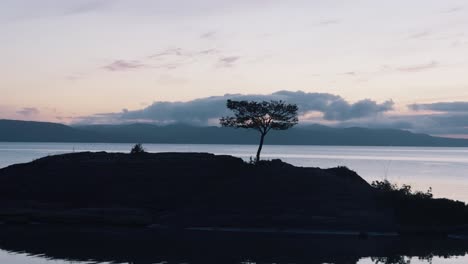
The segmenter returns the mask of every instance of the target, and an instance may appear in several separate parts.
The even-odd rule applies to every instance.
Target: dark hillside
[[[160,153],[150,154],[94,153],[86,152],[46,157],[30,163],[14,165],[0,170],[0,221],[18,223],[42,222],[47,223],[123,225],[153,225],[183,228],[192,227],[276,228],[324,230],[357,230],[402,231],[408,233],[445,233],[458,230],[466,231],[464,225],[468,224],[468,208],[464,203],[441,199],[435,199],[423,194],[410,194],[406,189],[385,191],[385,184],[378,188],[371,186],[353,171],[343,167],[328,169],[296,167],[278,160],[264,161],[254,165],[235,157],[200,153]]]
[[[136,209],[149,218],[147,222],[168,225],[191,226],[301,227],[366,228],[379,224],[379,228],[390,224],[391,218],[388,211],[379,209],[372,198],[375,193],[373,188],[355,173],[345,168],[339,168],[324,170],[316,168],[300,168],[278,161],[264,162],[256,166],[245,163],[239,158],[199,153],[165,153],[136,155],[103,153],[80,153],[48,157],[26,164],[16,165],[0,170],[0,198],[5,208],[22,207],[33,209],[51,208],[62,211],[92,208]]]

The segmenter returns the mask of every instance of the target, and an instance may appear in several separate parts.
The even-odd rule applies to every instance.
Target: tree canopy
[[[285,130],[292,127],[298,123],[298,107],[294,104],[288,104],[282,101],[264,101],[260,102],[252,101],[241,101],[227,100],[227,108],[233,111],[234,116],[222,117],[220,120],[220,124],[225,127],[229,127],[250,129],[254,129],[259,131],[261,135],[259,147],[257,152],[256,161],[259,161],[260,157],[260,153],[263,145],[265,135],[271,130]]]

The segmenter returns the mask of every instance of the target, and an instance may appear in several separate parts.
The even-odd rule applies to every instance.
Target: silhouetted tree
[[[220,120],[220,124],[225,127],[243,128],[250,129],[255,129],[259,131],[261,135],[258,150],[256,156],[256,162],[260,161],[260,155],[263,145],[265,136],[271,129],[276,130],[285,130],[290,128],[298,123],[298,107],[294,104],[287,104],[282,101],[264,101],[260,102],[252,101],[241,101],[227,100],[227,108],[234,112],[234,117],[222,117]]]
[[[143,144],[137,143],[139,144],[135,144],[132,148],[130,152],[130,154],[138,154],[145,153],[145,151],[142,145]]]

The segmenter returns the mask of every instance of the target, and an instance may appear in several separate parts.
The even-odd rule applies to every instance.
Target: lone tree
[[[139,144],[135,144],[132,148],[130,152],[130,154],[137,155],[137,154],[141,154],[146,152],[141,143],[137,143]]]
[[[227,108],[234,112],[234,117],[222,117],[220,120],[220,124],[224,127],[228,127],[252,129],[258,130],[261,134],[260,141],[255,161],[258,162],[260,159],[260,155],[263,145],[265,136],[271,129],[276,130],[285,130],[290,128],[298,123],[298,107],[294,104],[287,104],[282,101],[264,101],[260,102],[252,101],[241,101],[227,100]]]

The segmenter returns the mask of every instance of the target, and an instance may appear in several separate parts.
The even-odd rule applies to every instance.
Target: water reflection
[[[411,259],[407,257],[403,256],[397,256],[393,257],[372,257],[371,260],[376,264],[381,264],[379,263],[386,264],[409,264],[411,263]],[[428,258],[422,257],[422,259],[429,260],[427,261],[432,262],[432,257],[426,257]]]
[[[436,257],[464,257],[468,252],[468,241],[449,239],[408,238],[404,239],[396,237],[373,237],[366,239],[347,236],[319,236],[260,234],[220,233],[160,231],[145,229],[64,228],[37,226],[0,226],[0,248],[4,251],[23,253],[61,261],[53,263],[87,262],[98,263],[136,263],[140,264],[153,263],[189,263],[193,264],[244,263],[268,264],[273,263],[334,263],[338,264],[359,263],[383,263],[387,264],[430,263]],[[15,262],[8,263],[34,263],[32,262]]]

